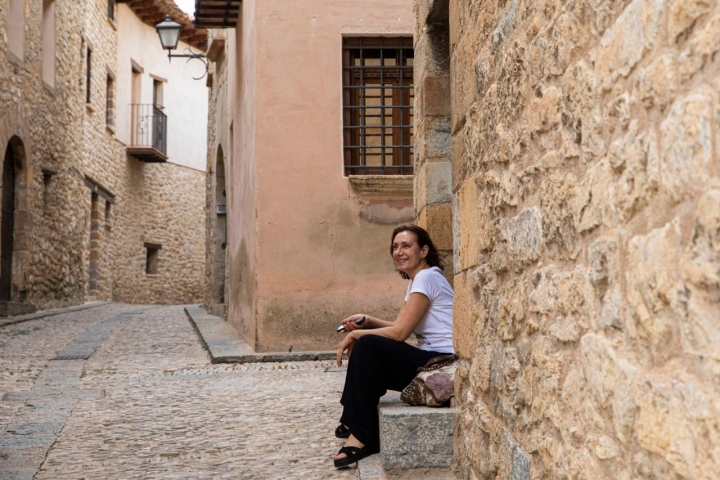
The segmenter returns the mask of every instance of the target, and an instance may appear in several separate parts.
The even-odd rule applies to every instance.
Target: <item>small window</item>
[[[115,124],[115,94],[114,77],[110,74],[107,75],[106,92],[106,125],[112,129],[114,128]]]
[[[162,108],[164,104],[163,97],[163,82],[155,79],[153,81],[153,105],[159,108]]]
[[[414,53],[412,37],[356,37],[343,39],[343,119],[344,163],[346,175],[413,175],[413,67]]]
[[[91,103],[91,87],[92,65],[92,50],[88,47],[86,50],[86,77],[85,81],[86,87],[86,104]]]
[[[113,219],[112,202],[108,201],[106,201],[105,206],[105,225],[107,229],[111,229],[113,224]]]
[[[9,0],[8,23],[8,46],[10,51],[17,57],[22,60],[24,55],[24,15],[23,6],[24,0]]]
[[[42,24],[42,76],[45,83],[54,88],[55,72],[55,22],[54,1],[50,0],[43,1]]]
[[[54,178],[58,172],[56,169],[44,166],[42,166],[41,170],[43,177],[43,205],[46,212],[53,206],[54,202],[55,186],[55,182]]]
[[[162,246],[159,244],[147,243],[147,241],[144,245],[146,250],[146,274],[157,274],[158,272],[159,251],[161,250]]]
[[[108,0],[108,9],[107,14],[109,19],[114,20],[115,20],[115,9],[116,1],[114,0]]]

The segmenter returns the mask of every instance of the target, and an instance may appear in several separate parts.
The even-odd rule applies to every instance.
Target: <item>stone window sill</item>
[[[159,278],[162,276],[159,274],[146,274],[146,278]]]
[[[413,200],[413,175],[352,175],[348,177],[349,183],[349,192],[351,197],[369,200]]]

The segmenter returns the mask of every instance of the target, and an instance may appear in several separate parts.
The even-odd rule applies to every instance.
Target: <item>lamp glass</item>
[[[168,15],[164,21],[156,25],[156,30],[159,36],[163,49],[172,50],[176,49],[179,39],[180,33],[182,26],[177,23],[172,21]]]

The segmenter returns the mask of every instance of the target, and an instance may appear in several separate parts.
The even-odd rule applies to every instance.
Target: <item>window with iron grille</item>
[[[343,130],[345,175],[413,175],[413,61],[414,57],[412,37],[345,37],[343,41]]]

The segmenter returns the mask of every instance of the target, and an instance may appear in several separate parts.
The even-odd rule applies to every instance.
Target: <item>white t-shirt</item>
[[[426,296],[430,301],[428,308],[422,317],[414,332],[418,340],[417,347],[423,350],[447,353],[454,353],[452,338],[453,299],[454,293],[439,267],[432,267],[418,272],[413,280],[410,280],[405,298],[406,303],[411,293],[420,293]]]

